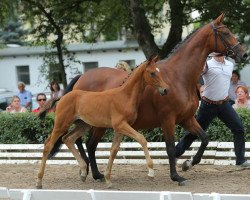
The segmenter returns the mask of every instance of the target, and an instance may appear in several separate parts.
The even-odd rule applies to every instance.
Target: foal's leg
[[[83,143],[82,139],[80,136],[75,142],[76,146],[77,144],[78,150],[82,158],[85,162],[87,165],[87,175],[89,172],[89,162],[90,162],[88,157],[87,156],[82,143]]]
[[[120,146],[121,141],[123,137],[123,135],[115,132],[113,139],[112,146],[110,152],[109,160],[108,163],[107,167],[105,171],[105,176],[106,184],[107,182],[109,189],[112,185],[112,184],[110,180],[111,178],[111,171],[113,163],[114,160],[116,156]]]
[[[66,131],[68,127],[66,126],[58,127],[55,122],[55,124],[53,130],[50,137],[46,140],[44,146],[43,155],[40,167],[38,173],[38,177],[36,185],[37,190],[42,188],[42,180],[44,175],[45,165],[46,167],[46,162],[48,158],[49,154],[51,151],[54,145],[61,135]]]
[[[74,145],[76,140],[82,136],[84,132],[90,130],[91,126],[82,121],[78,120],[75,123],[74,121],[75,126],[73,130],[66,134],[62,139],[64,143],[65,143],[76,159],[77,160],[80,167],[81,172],[80,175],[82,181],[86,181],[85,180],[87,176],[87,165],[85,161],[83,160],[78,151],[75,147]]]
[[[147,146],[147,141],[142,134],[141,134],[135,130],[126,122],[122,122],[117,125],[113,127],[115,131],[116,132],[120,133],[134,139],[135,140],[139,143],[140,143],[143,149],[145,156],[149,173],[148,174],[149,177],[154,177],[153,162],[149,154],[149,152]]]

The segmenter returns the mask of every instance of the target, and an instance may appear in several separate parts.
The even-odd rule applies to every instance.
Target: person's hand
[[[7,112],[11,112],[12,108],[11,106],[8,106],[6,109]]]

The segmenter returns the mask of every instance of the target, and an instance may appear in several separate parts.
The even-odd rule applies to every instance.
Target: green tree
[[[201,0],[157,0],[153,1],[149,0],[73,0],[69,1],[61,0],[46,0],[42,1],[34,0],[15,0],[11,1],[3,0],[0,3],[0,9],[3,10],[2,17],[10,16],[6,9],[10,6],[11,2],[18,2],[18,6],[19,16],[25,23],[29,22],[33,30],[32,34],[35,39],[33,45],[46,45],[57,50],[55,55],[58,60],[53,63],[59,63],[59,69],[62,75],[62,82],[65,88],[67,83],[65,69],[65,61],[73,57],[67,58],[67,44],[74,42],[95,42],[101,39],[108,40],[113,40],[120,39],[124,37],[128,39],[136,39],[147,58],[155,54],[159,54],[162,58],[167,56],[175,46],[182,38],[183,26],[195,23],[197,28],[214,19],[223,11],[226,13],[226,23],[235,34],[236,32],[242,42],[249,38],[249,29],[250,5],[249,0],[241,0],[231,1],[223,0],[218,2]],[[162,46],[159,46],[156,42],[155,33],[161,32],[164,22],[170,24],[170,30]],[[197,10],[200,14],[197,18],[193,19],[190,14]]]

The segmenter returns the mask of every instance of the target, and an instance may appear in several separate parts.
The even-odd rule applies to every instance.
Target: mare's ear
[[[226,13],[222,13],[219,17],[216,17],[218,18],[214,20],[215,25],[216,24],[219,24],[223,22],[225,14]]]

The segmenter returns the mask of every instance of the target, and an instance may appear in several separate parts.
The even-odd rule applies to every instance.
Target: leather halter
[[[214,32],[215,38],[215,50],[216,48],[215,52],[217,52],[218,45],[217,44],[217,38],[219,37],[221,41],[226,49],[226,56],[232,57],[236,57],[237,55],[237,48],[240,44],[240,42],[239,42],[233,46],[231,47],[228,43],[226,39],[222,36],[218,30],[220,28],[226,27],[227,26],[223,25],[216,27],[214,24],[214,22],[211,22],[211,25]]]

